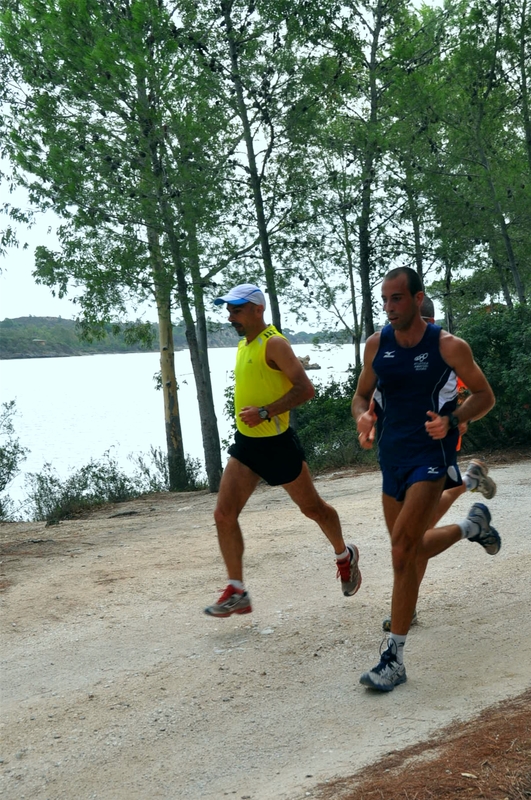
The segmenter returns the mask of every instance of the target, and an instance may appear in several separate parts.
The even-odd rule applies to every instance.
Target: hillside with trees
[[[31,316],[13,319],[6,319],[0,322],[0,359],[29,358],[42,358],[113,353],[158,352],[159,331],[157,323],[104,324],[91,332],[73,320],[59,318]],[[216,323],[211,325],[208,335],[209,348],[235,347],[238,341],[236,333],[229,323]],[[327,333],[286,332],[293,344],[311,342],[317,337],[322,341],[330,341],[335,335]],[[173,341],[175,350],[185,349],[187,345],[184,324],[173,327]]]

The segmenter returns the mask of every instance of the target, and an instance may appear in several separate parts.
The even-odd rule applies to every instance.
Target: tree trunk
[[[523,122],[525,134],[526,149],[530,176],[531,174],[531,115],[529,101],[528,73],[529,68],[527,63],[526,44],[527,8],[527,0],[523,0],[521,14],[519,34],[519,61],[521,80],[521,97]]]
[[[204,398],[204,406],[200,403],[203,444],[208,482],[210,491],[218,491],[222,473],[221,450],[209,365],[207,324],[204,303],[204,295],[199,266],[199,261],[197,235],[195,220],[191,218],[191,223],[188,227],[189,249],[189,264],[192,281],[197,334],[197,371],[200,372],[202,385],[201,391]],[[192,361],[195,375],[194,357]]]
[[[196,388],[208,484],[211,492],[218,492],[222,471],[220,453],[219,438],[210,382],[205,379],[205,373],[209,374],[208,359],[208,352],[204,347],[202,353],[199,343],[195,324],[190,306],[186,277],[186,272],[180,244],[173,228],[171,215],[167,207],[165,199],[161,196],[160,201],[163,222],[172,258],[177,284],[177,293],[179,304],[185,324],[185,332],[190,354]]]
[[[497,219],[506,253],[508,266],[511,273],[519,301],[525,304],[526,300],[524,288],[522,283],[513,249],[512,244],[504,214],[497,196],[496,188],[490,167],[490,162],[486,154],[481,133],[482,124],[485,112],[485,104],[495,84],[496,64],[498,59],[501,39],[501,29],[504,4],[500,2],[496,6],[496,17],[495,40],[491,66],[488,77],[488,83],[481,102],[478,107],[478,115],[475,127],[476,143],[481,163],[485,170],[492,199],[493,209]]]
[[[352,336],[355,352],[355,364],[357,368],[361,367],[361,351],[360,342],[361,344],[362,331],[359,320],[356,299],[356,290],[354,276],[353,251],[347,217],[345,212],[341,212],[341,217],[342,221],[348,272],[352,313],[353,317]]]
[[[171,318],[171,298],[173,282],[164,264],[160,246],[161,225],[155,216],[153,202],[145,202],[143,215],[146,228],[159,324],[159,342],[162,386],[164,401],[165,425],[168,459],[170,491],[182,491],[188,489],[188,481],[180,420],[174,358],[173,329]],[[160,182],[160,166],[157,154],[157,143],[152,120],[152,110],[147,95],[144,76],[138,74],[136,83],[138,104],[142,111],[139,115],[139,132],[151,152],[151,159],[146,161],[143,174],[147,197],[153,187],[158,193]]]
[[[168,280],[160,251],[158,235],[152,228],[147,227],[148,244],[155,291],[155,297],[158,317],[161,377],[164,406],[165,425],[170,491],[185,491],[188,487],[188,482],[180,419],[174,356],[173,329],[171,318],[171,284]]]
[[[476,130],[477,144],[480,156],[481,162],[485,170],[493,205],[493,209],[500,229],[502,239],[504,246],[507,259],[507,263],[512,276],[519,302],[526,304],[526,297],[512,245],[512,242],[502,208],[498,199],[495,185],[491,175],[490,164],[481,142],[479,130]]]
[[[185,330],[193,369],[198,401],[206,469],[209,488],[213,493],[218,490],[222,472],[219,441],[208,366],[208,354],[206,346],[206,329],[204,338],[205,344],[201,354],[190,304],[186,279],[186,267],[181,251],[181,246],[175,233],[175,216],[165,197],[163,159],[166,154],[162,137],[158,136],[153,121],[153,110],[150,105],[144,77],[140,75],[137,82],[138,102],[142,112],[139,116],[140,130],[150,152],[151,158],[145,169],[145,177],[152,194],[157,200],[155,211],[150,207],[151,215],[158,214],[157,225],[166,235],[170,251],[177,288],[177,294],[180,307],[185,323]],[[183,216],[188,228],[193,226],[193,209],[185,209]],[[193,290],[202,293],[200,279],[196,276]],[[197,244],[195,240],[195,251],[197,256]],[[208,381],[204,378],[208,373]]]
[[[504,297],[507,307],[511,309],[513,308],[513,303],[510,290],[507,279],[507,271],[496,256],[491,242],[489,239],[489,254],[493,264],[498,274]]]
[[[257,167],[252,133],[244,93],[240,70],[236,34],[232,20],[232,0],[222,0],[221,7],[224,15],[231,66],[231,78],[236,95],[237,111],[242,125],[247,154],[251,185],[255,210],[265,276],[273,324],[280,332],[282,329],[280,312],[276,287],[276,283],[268,232],[261,189],[261,180]]]
[[[372,309],[372,291],[370,277],[371,270],[370,239],[371,191],[372,191],[370,174],[373,163],[372,153],[367,153],[362,179],[362,208],[360,217],[359,236],[360,272],[365,334],[367,338],[374,333],[374,323]]]
[[[423,287],[424,285],[423,260],[423,254],[421,242],[419,217],[415,193],[412,187],[411,177],[408,170],[406,174],[405,192],[407,196],[411,222],[412,222],[414,237],[414,248],[416,269]]]
[[[452,303],[451,283],[452,279],[452,269],[450,264],[446,261],[445,266],[445,279],[446,319],[448,332],[452,334],[454,333],[454,321]]]
[[[372,291],[370,278],[372,269],[371,258],[370,229],[372,206],[372,186],[374,178],[374,169],[376,161],[376,143],[379,101],[376,77],[377,66],[377,56],[385,4],[382,0],[378,0],[374,13],[375,17],[375,24],[372,36],[369,66],[370,109],[365,146],[365,155],[361,178],[362,183],[361,194],[361,209],[359,229],[360,272],[362,288],[362,303],[364,315],[364,323],[366,338],[374,333],[374,324],[372,306]]]

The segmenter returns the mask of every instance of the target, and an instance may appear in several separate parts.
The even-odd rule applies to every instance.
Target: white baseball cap
[[[219,297],[214,300],[214,305],[221,305],[227,303],[234,305],[242,305],[245,303],[250,302],[257,305],[261,305],[266,309],[266,301],[263,292],[257,286],[250,284],[241,284],[231,289],[226,296]]]

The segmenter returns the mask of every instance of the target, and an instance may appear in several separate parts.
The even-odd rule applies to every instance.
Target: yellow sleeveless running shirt
[[[239,413],[242,408],[250,406],[264,406],[277,400],[289,391],[293,385],[289,379],[279,370],[272,369],[266,362],[266,350],[267,340],[273,336],[279,336],[285,338],[273,325],[269,325],[249,344],[245,338],[239,341],[236,359],[235,374],[235,392],[234,401],[237,429],[245,436],[258,438],[274,436],[286,431],[289,425],[289,411],[283,413],[261,423],[254,427],[249,427],[240,420]]]

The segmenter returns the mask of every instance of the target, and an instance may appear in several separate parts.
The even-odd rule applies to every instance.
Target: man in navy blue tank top
[[[419,275],[410,268],[399,268],[387,273],[382,285],[382,300],[389,324],[366,340],[364,365],[352,403],[352,412],[357,424],[360,445],[365,448],[372,447],[375,428],[383,480],[383,510],[391,541],[394,579],[391,614],[391,631],[379,664],[361,676],[360,682],[372,689],[387,691],[406,681],[403,651],[427,561],[463,538],[480,543],[490,555],[497,553],[501,545],[500,536],[490,524],[490,512],[482,503],[474,504],[465,520],[458,524],[427,529],[435,514],[440,497],[447,483],[462,483],[455,458],[459,424],[481,418],[493,407],[495,400],[492,390],[466,342],[423,320],[420,311],[424,295]],[[457,375],[466,383],[470,393],[463,403],[457,408]]]

